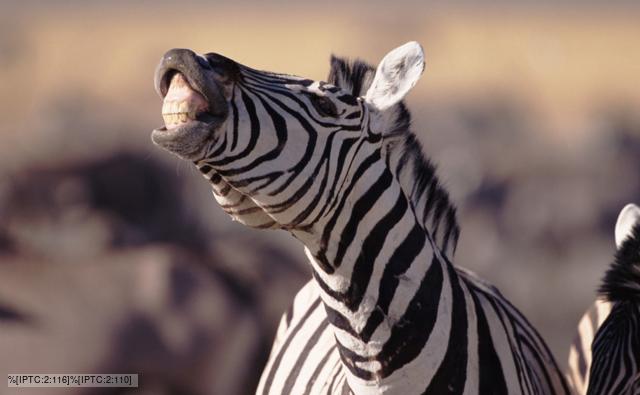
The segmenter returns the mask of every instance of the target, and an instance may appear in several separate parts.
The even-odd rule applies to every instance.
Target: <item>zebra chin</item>
[[[211,140],[214,138],[215,131],[219,129],[224,122],[209,122],[196,120],[188,122],[181,126],[171,129],[164,127],[153,130],[151,136],[153,143],[166,150],[184,159],[192,161],[201,157],[203,151]]]

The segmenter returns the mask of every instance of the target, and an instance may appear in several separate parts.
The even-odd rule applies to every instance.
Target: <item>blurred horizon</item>
[[[239,5],[201,5],[179,9],[179,20],[169,2],[154,7],[95,4],[81,7],[47,5],[35,7],[26,2],[22,6],[14,5],[15,11],[2,17],[0,56],[15,63],[4,65],[0,82],[22,98],[1,101],[3,110],[21,117],[30,106],[40,106],[50,95],[74,88],[118,106],[120,91],[141,102],[140,115],[153,103],[152,70],[162,53],[171,47],[187,47],[200,52],[218,52],[252,67],[321,79],[327,76],[329,54],[356,57],[375,63],[390,49],[411,39],[421,42],[427,54],[427,71],[412,96],[428,102],[453,102],[461,99],[480,100],[484,95],[514,97],[549,121],[545,131],[559,136],[558,129],[582,130],[574,125],[599,106],[616,106],[622,103],[634,108],[640,104],[640,91],[627,82],[640,72],[640,53],[636,37],[640,36],[640,26],[636,23],[640,7],[606,5],[582,6],[580,10],[528,2],[519,6],[458,4],[450,6],[417,5],[393,10],[398,13],[391,18],[383,5],[340,5],[341,14],[326,15],[328,5],[288,5],[286,14],[271,7],[243,2]],[[25,85],[20,72],[36,81]],[[349,19],[356,12],[363,15],[358,21]],[[75,62],[92,67],[68,67]],[[377,30],[392,33],[375,36]],[[21,26],[30,26],[29,31],[22,31]],[[47,65],[44,71],[35,64]]]

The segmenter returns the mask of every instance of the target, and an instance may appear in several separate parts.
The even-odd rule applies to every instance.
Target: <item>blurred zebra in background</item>
[[[328,83],[250,69],[218,54],[199,56],[189,50],[175,49],[165,54],[156,72],[156,87],[163,100],[165,126],[153,131],[153,142],[195,164],[211,183],[216,200],[232,218],[254,228],[285,229],[304,244],[314,279],[301,290],[284,317],[257,391],[261,394],[512,394],[568,394],[566,383],[545,343],[524,317],[493,287],[450,263],[459,233],[454,208],[409,127],[411,118],[402,100],[418,80],[424,70],[424,55],[420,45],[412,41],[388,53],[376,69],[358,61],[352,63],[333,57]]]
[[[593,305],[585,312],[578,325],[577,332],[574,338],[569,351],[569,366],[567,376],[570,385],[576,394],[586,394],[589,380],[589,372],[592,362],[591,345],[597,331],[608,316],[611,310],[611,304],[609,301],[597,298]]]
[[[618,249],[614,261],[606,272],[599,290],[599,298],[581,320],[576,337],[569,354],[569,371],[568,378],[576,393],[594,395],[629,395],[640,394],[640,207],[629,203],[621,212],[618,218],[615,231],[616,244]]]

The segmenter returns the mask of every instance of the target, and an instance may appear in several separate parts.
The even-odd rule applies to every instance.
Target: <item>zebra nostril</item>
[[[197,55],[196,58],[199,65],[203,68],[210,71],[211,67],[207,60],[201,56]]]

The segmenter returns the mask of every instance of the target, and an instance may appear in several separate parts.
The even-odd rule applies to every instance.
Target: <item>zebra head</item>
[[[617,250],[615,260],[610,266],[603,279],[599,291],[602,296],[611,302],[624,301],[632,301],[640,307],[640,207],[634,204],[628,204],[623,208],[618,217],[615,228],[615,235]]]
[[[332,197],[352,174],[354,158],[357,151],[365,152],[379,149],[385,133],[393,130],[392,123],[397,121],[399,112],[406,111],[401,104],[402,99],[418,80],[424,68],[424,55],[419,43],[410,42],[393,50],[385,56],[377,68],[365,67],[357,84],[347,82],[339,70],[332,70],[328,83],[282,74],[255,70],[215,53],[200,55],[186,49],[172,49],[164,55],[156,71],[155,80],[156,89],[163,99],[163,116],[166,126],[152,131],[153,142],[184,159],[192,161],[211,182],[216,201],[236,220],[252,227],[294,229],[308,227],[327,210]],[[349,64],[333,57],[333,62],[348,68]]]

